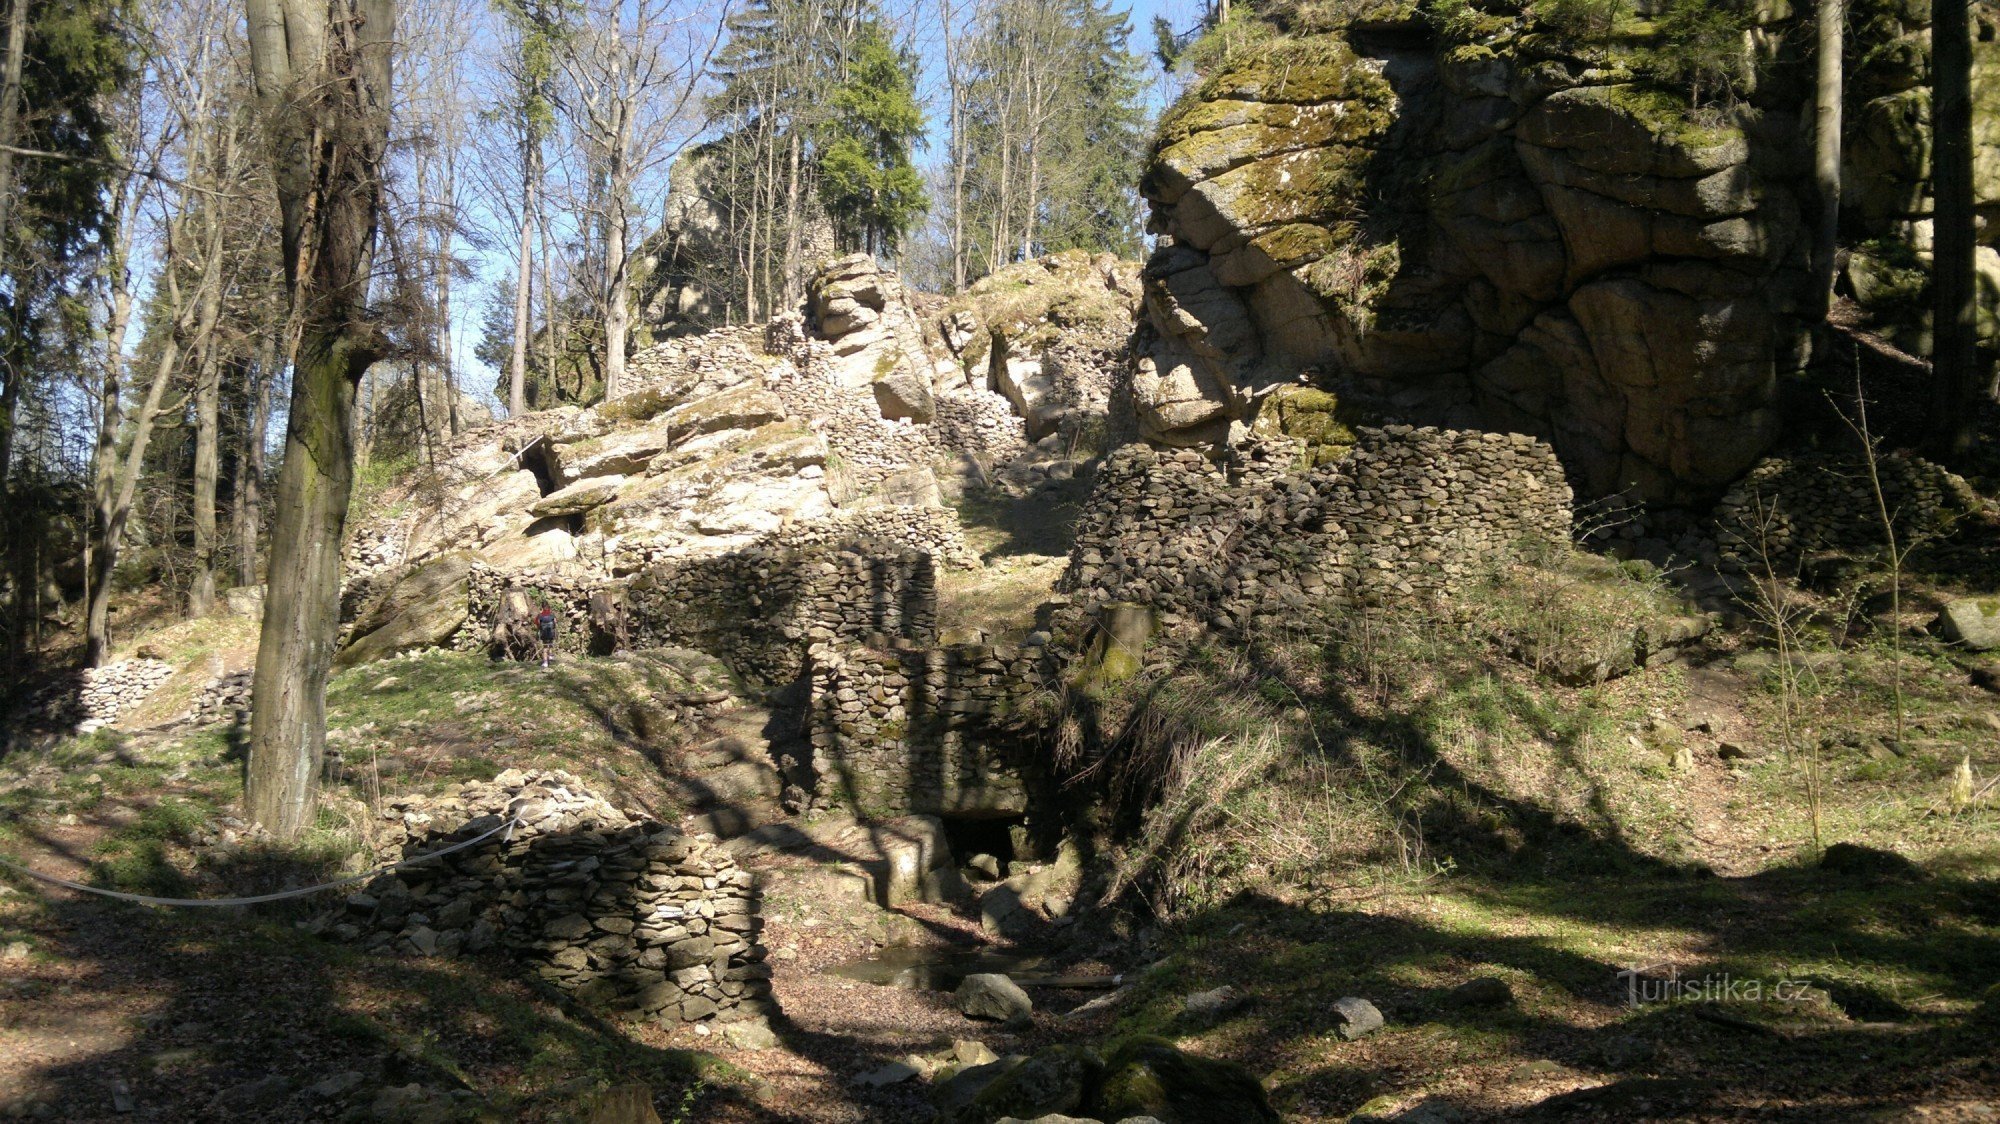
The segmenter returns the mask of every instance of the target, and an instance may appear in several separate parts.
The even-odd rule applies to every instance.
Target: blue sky
[[[1157,110],[1168,95],[1169,85],[1153,56],[1155,40],[1153,22],[1156,15],[1165,15],[1177,29],[1186,30],[1206,7],[1206,0],[1130,0],[1112,7],[1127,11],[1131,30],[1130,49],[1144,60],[1149,108]],[[454,302],[454,361],[460,373],[460,385],[493,407],[499,405],[490,395],[496,372],[473,356],[473,349],[479,341],[484,301],[477,299],[459,299]],[[948,150],[945,133],[947,122],[940,91],[935,91],[942,60],[925,56],[922,86],[929,103],[928,144],[918,159],[926,163],[941,160]],[[511,276],[513,265],[512,245],[503,241],[490,249],[470,251],[484,282]],[[919,28],[919,49],[935,54],[934,47]],[[648,223],[646,233],[650,233],[654,223]]]

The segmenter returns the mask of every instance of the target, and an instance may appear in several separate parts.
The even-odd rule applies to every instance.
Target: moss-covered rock
[[[990,1124],[1008,1117],[1033,1119],[1054,1114],[1074,1114],[1083,1109],[1104,1071],[1104,1062],[1090,1048],[1073,1045],[1063,1045],[1046,1049],[1006,1071],[977,1094],[970,1104],[948,1117],[949,1124]]]
[[[1109,1121],[1147,1115],[1168,1124],[1277,1124],[1280,1119],[1255,1075],[1236,1064],[1187,1054],[1162,1038],[1140,1037],[1117,1046],[1105,1057],[1103,1083],[1091,1106],[1098,1117]]]
[[[1287,437],[1304,444],[1303,467],[1308,469],[1344,458],[1352,451],[1357,439],[1351,426],[1371,424],[1376,420],[1360,409],[1344,402],[1334,393],[1312,387],[1297,386],[1280,388],[1265,397],[1252,429],[1258,435]]]

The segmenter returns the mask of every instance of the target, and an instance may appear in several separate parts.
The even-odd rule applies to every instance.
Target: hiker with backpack
[[[535,619],[541,651],[543,668],[547,670],[551,666],[556,636],[556,616],[545,600],[541,605]]]

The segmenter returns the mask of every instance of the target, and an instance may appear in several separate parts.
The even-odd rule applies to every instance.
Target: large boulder
[[[1435,36],[1412,3],[1375,12],[1352,38],[1339,21],[1277,21],[1222,62],[1163,116],[1142,183],[1160,244],[1145,270],[1145,316],[1132,373],[1133,424],[1153,444],[1191,447],[1247,440],[1266,397],[1312,371],[1338,375],[1417,422],[1507,429],[1551,439],[1590,497],[1626,491],[1654,503],[1710,502],[1779,437],[1778,389],[1809,360],[1810,132],[1794,129],[1810,88],[1767,84],[1753,108],[1693,111],[1675,85],[1653,80],[1638,42],[1595,44],[1587,68],[1516,4],[1484,13],[1477,46]],[[1850,124],[1848,223],[1876,243],[1848,270],[1868,309],[1884,301],[1905,312],[1922,306],[1912,287],[1929,252],[1927,5],[1880,5],[1855,31],[1871,77],[1856,87],[1863,109]],[[1978,138],[1983,204],[2000,220],[2000,116]],[[1761,5],[1757,35],[1774,41],[1797,32],[1804,8]],[[2000,35],[1981,34],[1977,88],[2000,99]],[[1888,269],[1880,241],[1908,246],[1911,268]],[[1927,347],[1919,324],[1898,340]],[[2000,243],[2000,221],[1989,221],[1982,238]],[[2000,17],[1981,13],[1982,27],[2000,33]],[[1382,33],[1401,19],[1410,38]],[[1981,301],[2000,304],[1999,283]]]
[[[1033,1005],[1031,998],[1007,975],[996,973],[981,973],[966,976],[954,993],[954,1002],[961,1012],[969,1017],[1009,1023],[1024,1022],[1032,1015]]]
[[[580,515],[613,500],[625,482],[625,476],[615,475],[581,480],[545,496],[529,507],[529,514],[538,518],[552,518]]]
[[[438,556],[403,573],[359,615],[344,647],[335,655],[338,666],[355,666],[413,650],[446,644],[464,626],[469,610],[469,578],[473,555],[460,551]]]
[[[872,387],[885,417],[929,421],[935,412],[930,398],[936,361],[928,348],[920,319],[899,277],[881,268],[869,254],[856,253],[828,262],[808,285],[808,309],[819,336],[833,345],[835,378],[851,388]]]
[[[1947,641],[1975,651],[2000,650],[2000,597],[1959,598],[1947,603],[1940,612],[1935,626],[1938,633]]]

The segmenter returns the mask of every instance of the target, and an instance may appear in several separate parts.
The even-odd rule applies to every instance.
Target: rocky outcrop
[[[1277,33],[1236,51],[1165,115],[1143,185],[1162,244],[1146,268],[1146,315],[1133,376],[1135,416],[1149,440],[1179,446],[1243,442],[1272,391],[1308,378],[1347,382],[1408,414],[1526,432],[1551,439],[1588,495],[1630,491],[1655,502],[1712,498],[1759,458],[1779,433],[1778,385],[1809,358],[1805,325],[1809,111],[1796,84],[1769,82],[1734,110],[1698,110],[1642,73],[1643,41],[1567,44],[1518,5],[1480,5],[1480,29],[1471,41],[1446,41],[1410,9],[1360,27]],[[1924,187],[1918,109],[1871,103],[1853,127],[1849,180],[1866,181],[1852,208],[1887,237],[1923,244]],[[2000,198],[2000,134],[1982,152],[1983,198]],[[1865,138],[1894,120],[1908,134],[1887,143],[1897,157],[1871,160]],[[1915,25],[1896,16],[1891,37],[1922,54]],[[1776,44],[1790,24],[1776,22],[1745,41]],[[1882,97],[1912,102],[1917,82]]]
[[[851,254],[828,263],[812,281],[808,295],[808,315],[819,336],[833,344],[835,376],[842,386],[872,389],[885,418],[929,422],[936,412],[931,392],[934,365],[916,312],[897,275],[881,269],[869,254]]]
[[[1117,369],[1123,364],[1136,315],[1139,290],[1138,267],[1109,255],[1070,251],[1010,265],[977,282],[947,304],[936,322],[936,334],[966,385],[999,393],[1026,424],[1026,438],[1033,442],[1056,430],[1065,417],[1084,418],[1106,414]]]

